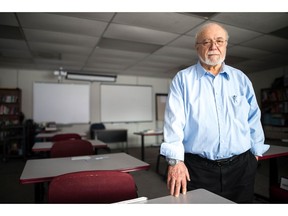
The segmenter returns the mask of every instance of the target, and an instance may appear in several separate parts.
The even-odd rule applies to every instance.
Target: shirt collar
[[[200,63],[200,61],[198,61],[197,66],[196,64],[197,70],[196,69],[197,73],[198,79],[201,79],[203,76],[209,74],[207,73],[211,74],[205,70]],[[219,74],[222,75],[228,80],[230,79],[229,75],[229,71],[227,67],[223,61],[221,70]]]

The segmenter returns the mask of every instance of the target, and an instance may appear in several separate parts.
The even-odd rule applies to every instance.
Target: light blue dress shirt
[[[250,149],[254,155],[260,156],[269,149],[269,145],[264,145],[264,134],[260,119],[261,117],[261,112],[258,106],[252,83],[244,73],[239,70],[224,64],[220,73],[216,76],[206,71],[199,62],[197,64],[189,67],[177,73],[172,81],[166,105],[164,125],[164,142],[161,144],[160,153],[170,158],[184,160],[184,153],[193,153],[212,160],[228,158],[234,155],[240,154]]]

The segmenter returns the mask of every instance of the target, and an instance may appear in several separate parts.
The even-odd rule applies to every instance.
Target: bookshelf
[[[262,122],[264,125],[279,126],[288,126],[288,87],[284,87],[282,88],[272,88],[262,89],[261,92],[261,98],[262,118]]]
[[[5,161],[9,158],[17,156],[17,157],[25,155],[25,128],[22,123],[23,119],[23,115],[21,111],[21,89],[17,88],[0,88],[0,143],[2,147],[2,151],[1,152],[3,161]]]
[[[21,123],[21,117],[22,119],[21,110],[21,89],[17,88],[13,89],[4,88],[0,88],[0,126],[11,125],[13,125]]]
[[[261,102],[262,118],[262,122],[265,133],[265,138],[276,139],[288,139],[288,86],[282,86],[280,87],[266,88],[261,90]]]
[[[11,124],[11,125],[2,126],[1,129],[1,133],[2,153],[2,159],[5,163],[9,158],[21,157],[25,157],[26,153],[25,134],[25,127],[23,124],[19,124],[15,125]]]

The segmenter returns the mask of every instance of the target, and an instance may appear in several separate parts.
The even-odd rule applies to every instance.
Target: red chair
[[[67,140],[55,142],[54,143],[51,148],[50,152],[50,156],[51,158],[64,157],[81,156],[86,155],[92,155],[94,154],[94,150],[92,145],[89,141],[85,140],[77,139],[75,140]]]
[[[74,139],[81,139],[81,136],[79,134],[75,133],[64,133],[62,134],[58,134],[54,135],[51,139],[52,142],[67,140]]]
[[[48,202],[51,203],[100,203],[105,204],[112,203],[132,199],[138,198],[137,189],[133,177],[128,173],[123,172],[119,171],[81,171],[77,172],[65,174],[53,178],[49,185],[48,192]]]

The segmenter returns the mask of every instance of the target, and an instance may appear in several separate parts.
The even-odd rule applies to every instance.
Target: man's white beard
[[[212,61],[209,59],[208,58],[204,60],[205,59],[200,58],[202,57],[198,55],[199,58],[201,62],[202,62],[207,65],[211,66],[215,66],[219,64],[222,64],[224,62],[225,58],[226,57],[220,58],[218,61],[214,62],[216,61]]]

